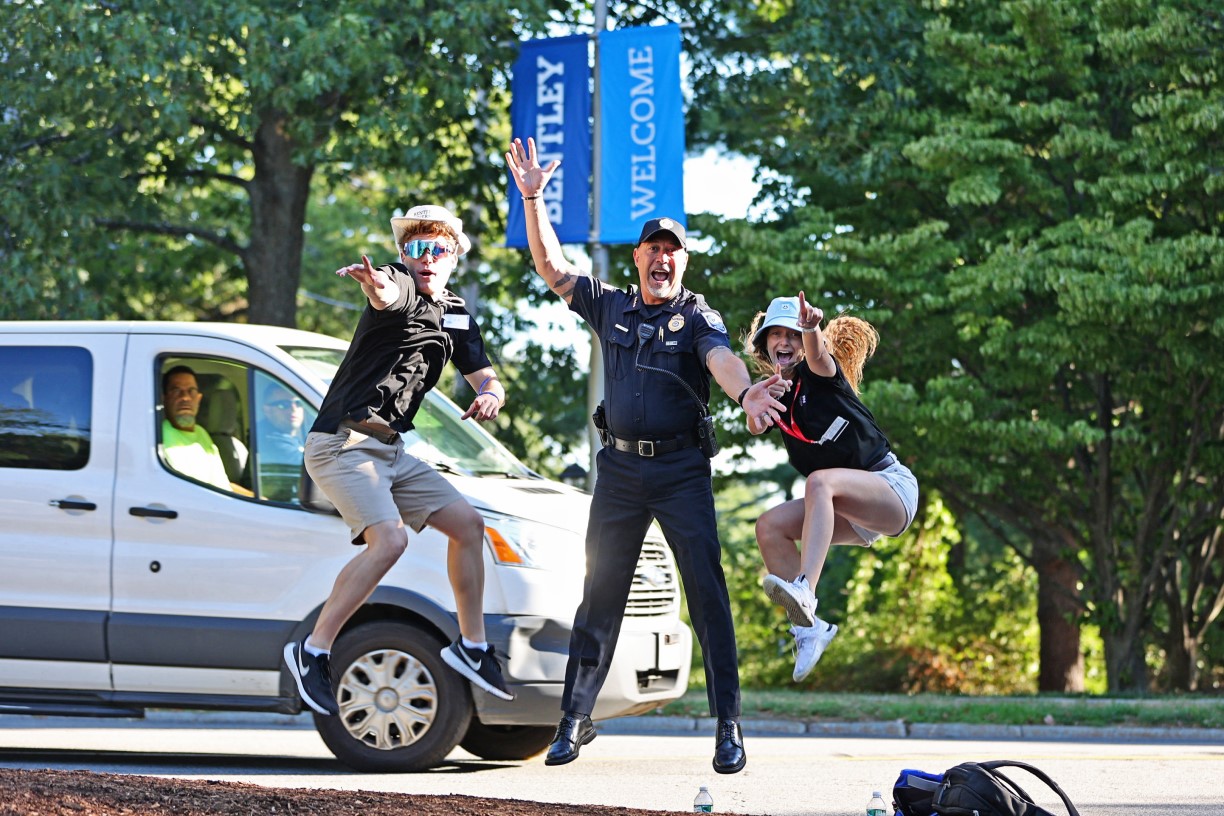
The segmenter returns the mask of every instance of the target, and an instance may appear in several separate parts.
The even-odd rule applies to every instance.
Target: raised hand
[[[799,306],[798,325],[802,328],[817,328],[823,320],[824,315],[822,310],[807,303],[804,292],[800,291],[798,294]]]
[[[529,137],[525,147],[520,139],[514,139],[509,150],[505,155],[506,164],[521,194],[526,197],[538,196],[542,191],[560,164],[560,160],[555,159],[545,168],[539,164],[536,145],[533,138]]]

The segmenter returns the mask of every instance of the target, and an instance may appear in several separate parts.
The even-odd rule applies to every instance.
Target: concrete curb
[[[906,723],[902,720],[851,722],[805,722],[792,720],[745,718],[741,724],[746,737],[791,736],[867,738],[960,739],[967,740],[1121,742],[1158,742],[1224,745],[1224,729],[1192,728],[1166,728],[1123,726],[1111,727],[1040,725],[988,725],[945,723]],[[0,714],[0,728],[22,728],[36,721],[43,727],[51,725],[70,728],[141,727],[170,728],[178,726],[195,726],[219,728],[289,728],[309,730],[314,728],[313,717],[307,713],[292,715],[262,712],[219,712],[152,709],[143,719],[123,718],[49,717]],[[600,733],[626,735],[667,735],[714,734],[717,719],[651,715],[600,720],[596,725]]]

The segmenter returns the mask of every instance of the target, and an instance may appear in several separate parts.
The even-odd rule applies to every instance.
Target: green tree
[[[801,288],[828,311],[851,308],[878,325],[884,340],[868,378],[892,380],[871,405],[925,486],[937,489],[959,515],[976,517],[1013,544],[1038,575],[1044,688],[1075,686],[1077,668],[1053,647],[1085,619],[1100,624],[1111,690],[1147,688],[1146,650],[1171,639],[1154,627],[1158,616],[1176,625],[1185,687],[1194,688],[1194,651],[1221,612],[1220,578],[1212,544],[1221,538],[1224,462],[1224,266],[1220,249],[1224,26],[1215,5],[1202,0],[1171,2],[1032,0],[925,5],[877,0],[853,5],[798,1],[734,7],[708,62],[698,64],[694,129],[699,137],[760,158],[779,217],[770,224],[720,228],[711,264],[726,292],[788,294]]]
[[[349,183],[355,170],[378,169],[404,188],[386,191],[395,207],[407,199],[465,203],[477,190],[501,198],[500,169],[483,157],[499,155],[503,145],[490,143],[488,124],[503,117],[507,104],[504,77],[520,35],[548,19],[549,0],[520,3],[433,3],[353,0],[337,3],[202,0],[192,3],[137,1],[120,5],[69,0],[61,3],[14,2],[1,5],[4,118],[0,128],[0,252],[24,275],[4,283],[6,316],[181,316],[184,305],[202,317],[227,318],[236,310],[252,322],[293,325],[305,242],[303,229],[311,196]]]

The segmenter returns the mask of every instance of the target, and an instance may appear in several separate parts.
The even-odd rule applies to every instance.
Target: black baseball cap
[[[686,248],[686,234],[683,226],[671,218],[664,217],[647,221],[644,225],[638,240],[638,246],[657,233],[666,232],[672,235],[677,241],[681,248]]]

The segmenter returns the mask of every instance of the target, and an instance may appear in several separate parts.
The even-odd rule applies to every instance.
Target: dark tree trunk
[[[294,327],[296,322],[296,295],[300,279],[304,239],[303,231],[313,167],[294,165],[293,159],[294,144],[285,130],[283,117],[274,112],[263,117],[253,144],[255,175],[249,186],[252,216],[250,242],[242,257],[249,286],[249,322]]]
[[[1079,573],[1076,563],[1069,560],[1049,545],[1034,545],[1034,564],[1038,577],[1037,617],[1040,633],[1038,690],[1054,692],[1082,692],[1084,688],[1084,666],[1078,617],[1082,609],[1079,585]]]
[[[1147,671],[1142,642],[1135,631],[1128,631],[1130,627],[1116,632],[1102,632],[1108,684],[1108,690],[1112,693],[1143,693],[1148,691]]]
[[[1166,643],[1166,671],[1170,690],[1194,692],[1198,690],[1200,675],[1198,667],[1199,643],[1193,636],[1183,635],[1174,629]]]

